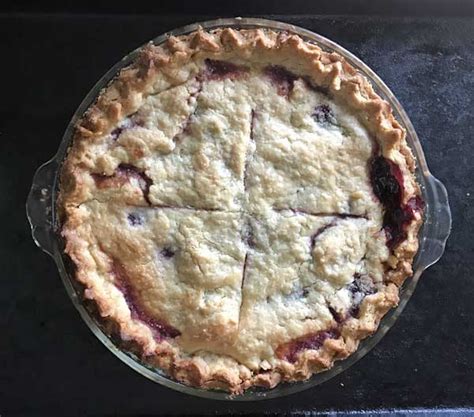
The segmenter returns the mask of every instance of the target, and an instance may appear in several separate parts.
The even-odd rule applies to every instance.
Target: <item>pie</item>
[[[139,352],[143,361],[185,384],[208,389],[221,389],[237,394],[252,386],[273,387],[282,381],[305,380],[355,352],[360,341],[375,331],[382,317],[398,302],[400,285],[412,272],[412,263],[418,247],[417,233],[423,219],[423,204],[414,174],[416,164],[405,139],[405,132],[392,113],[391,106],[376,94],[370,83],[339,55],[327,52],[293,34],[262,29],[242,30],[224,28],[169,38],[164,44],[144,46],[133,63],[121,70],[77,123],[73,142],[62,167],[58,205],[66,254],[74,261],[76,279],[84,285],[84,298],[93,302],[104,322],[110,323],[121,342]]]

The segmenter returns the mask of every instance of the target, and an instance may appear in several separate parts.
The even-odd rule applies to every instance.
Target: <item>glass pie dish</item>
[[[78,108],[67,128],[57,154],[49,161],[40,167],[34,177],[32,188],[27,201],[27,211],[32,230],[33,237],[38,246],[53,257],[56,262],[65,287],[74,304],[91,330],[112,352],[133,369],[152,380],[173,389],[195,395],[215,399],[253,400],[278,397],[306,389],[328,380],[349,367],[373,348],[376,344],[387,332],[400,314],[414,291],[421,273],[441,257],[451,226],[451,216],[445,187],[435,178],[429,172],[420,143],[412,125],[404,111],[394,96],[378,77],[362,62],[336,44],[312,32],[283,23],[259,19],[222,19],[186,26],[163,35],[153,40],[156,45],[163,43],[169,35],[183,35],[196,31],[200,26],[207,30],[226,27],[237,28],[266,28],[293,33],[329,52],[335,52],[340,55],[363,75],[370,80],[376,92],[392,106],[395,116],[407,131],[407,141],[417,161],[416,178],[421,187],[423,200],[426,204],[424,223],[419,235],[420,245],[413,267],[414,272],[413,277],[405,282],[400,291],[400,301],[397,307],[385,316],[375,334],[361,343],[357,352],[348,358],[339,362],[328,371],[318,374],[303,382],[281,384],[273,389],[251,389],[238,396],[231,396],[225,392],[204,390],[190,387],[170,379],[159,370],[144,363],[134,354],[126,350],[110,334],[93,309],[83,301],[81,285],[75,280],[73,270],[63,248],[64,244],[59,233],[60,226],[56,210],[56,202],[58,194],[58,174],[72,140],[75,124],[97,97],[100,91],[116,76],[120,69],[130,64],[137,56],[137,50],[129,54],[106,73],[92,89]]]

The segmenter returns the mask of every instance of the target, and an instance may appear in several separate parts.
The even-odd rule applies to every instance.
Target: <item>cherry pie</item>
[[[135,62],[120,72],[77,124],[74,141],[62,169],[59,204],[66,252],[75,264],[77,280],[85,285],[84,297],[95,302],[103,319],[114,324],[121,341],[138,349],[144,360],[185,384],[239,393],[252,386],[274,387],[281,381],[303,380],[356,351],[359,341],[374,332],[384,314],[398,302],[399,285],[412,273],[411,265],[418,246],[417,232],[422,222],[423,204],[414,175],[415,164],[403,130],[392,114],[391,107],[376,94],[367,80],[337,54],[325,52],[295,35],[264,30],[221,29],[208,32],[201,30],[186,36],[169,38],[165,45],[144,47]]]

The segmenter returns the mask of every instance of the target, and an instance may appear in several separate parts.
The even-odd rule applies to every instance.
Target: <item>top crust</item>
[[[77,124],[73,144],[62,167],[59,205],[67,253],[77,266],[76,278],[86,286],[85,297],[96,301],[101,315],[116,325],[123,341],[133,341],[148,360],[185,384],[239,393],[254,385],[272,387],[281,382],[305,379],[353,353],[361,340],[376,330],[383,315],[398,302],[398,288],[412,272],[411,264],[418,247],[417,233],[422,220],[421,211],[415,211],[404,230],[406,237],[389,251],[382,228],[384,208],[373,194],[366,166],[375,153],[397,165],[403,188],[401,204],[406,205],[421,193],[414,177],[415,162],[405,140],[405,132],[394,117],[390,105],[379,97],[367,80],[337,54],[328,53],[292,34],[267,30],[235,30],[227,28],[170,38],[161,46],[150,44],[142,49],[136,61],[119,72]],[[321,131],[314,120],[298,118],[317,104],[321,110],[330,105],[339,124],[323,123]],[[261,74],[268,66],[288,70],[277,90],[272,84],[272,78]],[[334,184],[315,183],[314,168],[327,177],[340,176]],[[217,67],[203,75],[206,60],[229,62],[226,68]],[[297,126],[298,135],[284,130],[287,125]],[[371,276],[370,288],[359,277]],[[313,133],[319,131],[316,149]],[[210,148],[206,138],[212,138],[215,144]],[[362,296],[355,307],[349,304]],[[131,126],[132,117],[140,121]]]

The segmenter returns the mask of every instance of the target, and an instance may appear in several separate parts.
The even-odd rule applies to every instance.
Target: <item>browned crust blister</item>
[[[395,160],[402,168],[405,183],[410,191],[404,195],[404,203],[420,192],[414,178],[415,162],[405,140],[405,132],[393,115],[390,105],[378,96],[367,79],[359,73],[338,54],[324,52],[317,46],[304,41],[296,35],[260,29],[253,30],[235,30],[227,28],[208,32],[201,30],[186,36],[170,37],[163,45],[157,46],[150,44],[143,48],[135,62],[121,71],[117,77],[107,86],[77,124],[73,144],[61,171],[61,192],[58,204],[62,220],[67,253],[77,266],[76,278],[86,286],[85,295],[97,303],[102,316],[116,323],[123,340],[133,340],[150,362],[161,368],[174,378],[186,384],[206,388],[216,388],[238,393],[252,386],[273,387],[282,381],[305,380],[314,373],[330,368],[335,360],[345,358],[356,350],[360,340],[375,332],[382,317],[398,303],[399,287],[412,272],[412,262],[418,248],[417,233],[422,221],[421,216],[412,222],[407,231],[408,238],[397,246],[390,258],[384,289],[366,297],[361,306],[359,318],[352,318],[341,324],[339,339],[327,339],[319,349],[304,351],[295,364],[281,360],[279,366],[264,372],[256,373],[242,365],[237,369],[211,371],[205,361],[197,357],[182,355],[178,348],[166,342],[155,343],[147,331],[131,322],[130,315],[114,307],[115,300],[101,298],[93,289],[93,277],[90,273],[94,266],[87,249],[88,243],[77,237],[74,231],[83,221],[74,208],[91,198],[83,181],[88,164],[88,144],[111,131],[118,122],[137,110],[143,97],[154,92],[154,81],[159,74],[169,87],[183,83],[182,77],[177,70],[185,63],[198,58],[225,59],[231,57],[243,60],[252,60],[254,56],[285,57],[285,62],[295,62],[316,85],[324,87],[335,99],[344,102],[357,113],[368,130],[377,140],[384,158],[393,159],[395,154],[404,156]]]

